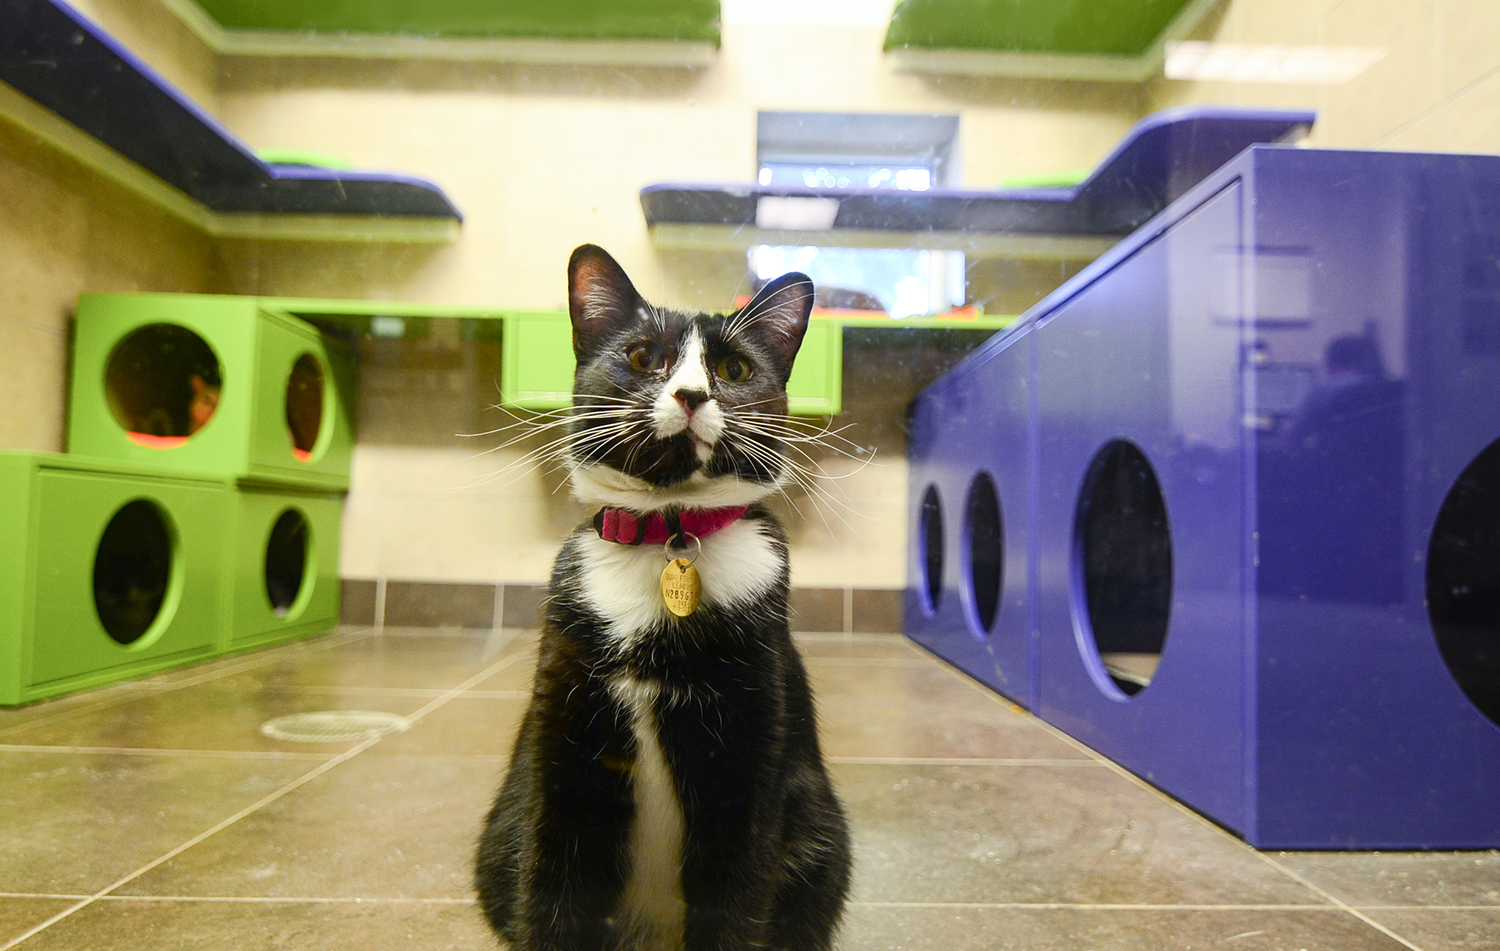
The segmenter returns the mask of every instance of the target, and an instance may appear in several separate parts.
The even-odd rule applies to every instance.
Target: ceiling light
[[[720,0],[720,18],[724,24],[753,24],[803,27],[810,26],[830,26],[854,28],[884,29],[890,21],[895,0]]]
[[[1336,85],[1349,82],[1387,54],[1384,48],[1229,44],[1191,41],[1168,43],[1164,74],[1170,79],[1187,80],[1316,85]]]

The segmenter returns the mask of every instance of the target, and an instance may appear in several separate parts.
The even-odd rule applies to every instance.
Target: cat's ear
[[[805,334],[814,300],[814,286],[810,278],[799,272],[791,272],[768,282],[729,322],[732,337],[741,333],[751,333],[777,360],[785,376],[789,374],[795,357]]]
[[[603,249],[591,244],[586,244],[575,249],[568,263],[569,302],[574,352],[581,362],[584,355],[593,352],[601,342],[638,318],[638,313],[643,304],[642,299],[619,264]]]

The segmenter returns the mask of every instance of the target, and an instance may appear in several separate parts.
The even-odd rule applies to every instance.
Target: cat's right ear
[[[619,330],[635,320],[643,304],[642,299],[619,264],[603,249],[590,243],[576,248],[569,261],[569,303],[574,353],[581,363],[585,354],[593,353],[603,340],[610,338]]]

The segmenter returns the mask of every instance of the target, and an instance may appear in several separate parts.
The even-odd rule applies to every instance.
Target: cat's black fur
[[[788,630],[786,540],[773,515],[758,500],[780,483],[778,430],[755,421],[785,416],[785,384],[811,308],[812,284],[800,273],[780,278],[734,315],[693,315],[652,308],[641,300],[619,266],[599,248],[585,246],[575,251],[568,271],[577,368],[571,460],[586,471],[615,470],[633,477],[632,509],[668,508],[705,486],[732,483],[756,499],[736,530],[757,532],[767,553],[767,584],[748,595],[713,603],[705,576],[705,604],[687,618],[656,617],[627,637],[585,574],[599,557],[618,557],[584,525],[566,541],[553,569],[533,693],[506,778],[487,820],[478,851],[477,885],[484,913],[516,951],[727,951],[756,948],[821,951],[830,947],[848,888],[850,858],[847,825],[823,764],[806,672]],[[681,811],[680,929],[652,932],[622,898],[632,874],[632,836],[642,723],[655,736]],[[725,413],[724,431],[712,448],[696,444],[685,432],[660,439],[642,411],[640,425],[611,425],[607,406],[651,405],[688,345],[690,328],[696,328],[707,365],[708,392],[676,397],[684,405],[718,400]],[[752,373],[741,383],[721,379],[713,371],[727,355],[747,360]],[[662,366],[649,373],[632,364],[627,352],[644,344],[663,356]],[[657,572],[666,562],[659,545],[617,556],[652,558]],[[710,561],[721,532],[703,539],[703,563]],[[597,484],[578,493],[593,502],[609,501]],[[636,349],[638,363],[654,362]]]

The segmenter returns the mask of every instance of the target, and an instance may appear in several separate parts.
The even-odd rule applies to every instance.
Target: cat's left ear
[[[805,334],[814,300],[814,285],[810,278],[799,272],[791,272],[769,282],[730,321],[730,327],[745,328],[755,335],[762,345],[768,348],[781,366],[784,376],[789,375],[795,357]]]
[[[643,306],[642,299],[621,267],[608,253],[598,246],[587,244],[576,248],[570,258],[568,271],[570,316],[573,330],[572,337],[575,354],[581,365],[585,355],[594,352],[601,343],[638,318],[638,312]]]

